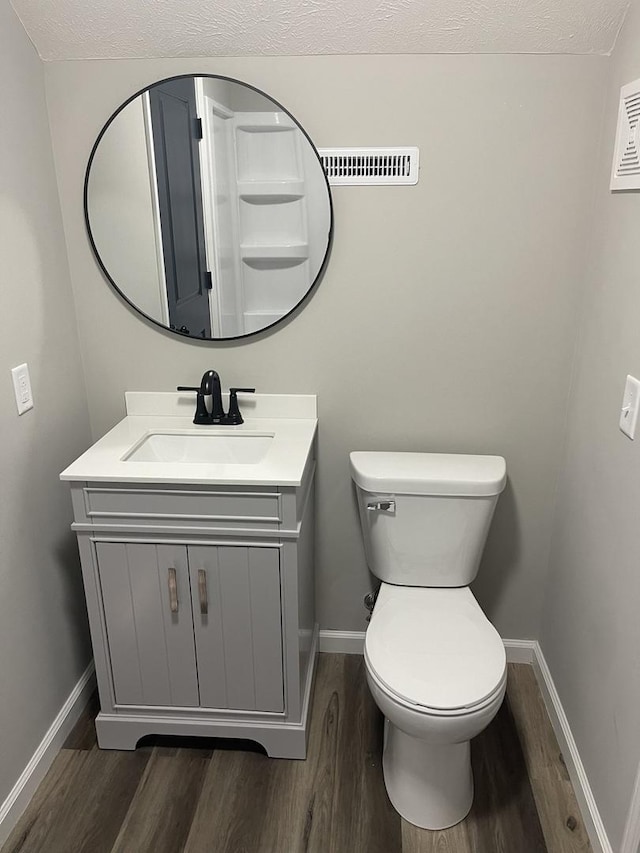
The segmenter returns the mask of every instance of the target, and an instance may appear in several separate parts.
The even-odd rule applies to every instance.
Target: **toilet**
[[[350,467],[357,494],[366,558],[370,571],[382,581],[365,639],[366,682],[384,718],[383,771],[387,793],[395,809],[409,822],[424,829],[443,829],[462,821],[471,808],[474,794],[469,742],[493,720],[503,700],[506,687],[506,656],[502,640],[483,612],[468,586],[476,576],[497,500],[506,483],[506,465],[503,457],[403,452],[351,452]]]

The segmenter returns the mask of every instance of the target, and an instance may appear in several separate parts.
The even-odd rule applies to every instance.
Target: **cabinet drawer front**
[[[93,524],[146,525],[169,527],[218,527],[228,529],[257,528],[278,529],[282,520],[280,495],[274,491],[238,491],[222,487],[216,490],[196,489],[172,489],[148,487],[140,488],[129,488],[93,485],[83,487],[85,519]]]
[[[282,627],[280,581],[280,548],[253,546],[188,546],[188,553],[197,655],[201,706],[211,708],[280,712],[284,709]]]
[[[103,542],[95,544],[104,617],[115,698],[118,705],[198,706],[199,702],[189,579],[185,546],[159,546],[150,544]]]

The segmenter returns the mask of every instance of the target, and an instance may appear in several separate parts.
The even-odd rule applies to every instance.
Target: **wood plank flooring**
[[[247,745],[214,740],[152,738],[132,753],[98,750],[92,723],[97,710],[95,699],[87,708],[1,853],[579,853],[590,851],[568,779],[530,667],[510,665],[508,698],[494,722],[472,744],[476,797],[469,817],[459,825],[443,832],[421,831],[401,819],[387,800],[381,768],[382,719],[369,694],[361,656],[320,655],[313,704],[308,757],[306,761],[273,760]]]
[[[508,700],[512,711],[540,820],[549,851],[556,853],[592,853],[592,849],[581,817],[567,770],[540,693],[532,666],[511,666],[509,673]]]

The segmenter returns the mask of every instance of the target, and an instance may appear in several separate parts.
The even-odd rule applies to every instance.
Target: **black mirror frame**
[[[292,113],[274,98],[258,88],[241,80],[223,75],[211,74],[180,74],[158,80],[134,93],[115,110],[102,128],[91,150],[85,173],[83,193],[84,221],[92,252],[104,277],[117,294],[139,315],[159,328],[182,339],[211,343],[243,340],[263,334],[288,320],[299,310],[315,291],[326,271],[332,247],[334,230],[334,218],[333,201],[330,186],[318,152],[309,135]],[[255,331],[240,335],[216,338],[210,337],[206,338],[184,334],[178,330],[172,329],[147,314],[134,304],[116,283],[104,265],[97,248],[89,220],[88,201],[88,190],[91,167],[98,147],[103,137],[115,119],[131,102],[145,93],[152,87],[173,80],[196,77],[207,77],[241,85],[266,98],[289,117],[305,137],[318,161],[326,185],[329,208],[329,228],[325,253],[315,278],[302,298],[284,315],[274,322]]]

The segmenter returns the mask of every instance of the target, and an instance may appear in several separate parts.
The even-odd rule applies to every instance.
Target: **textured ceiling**
[[[92,0],[12,0],[13,6],[43,60],[115,58],[333,54],[484,53],[610,53],[630,0]]]

